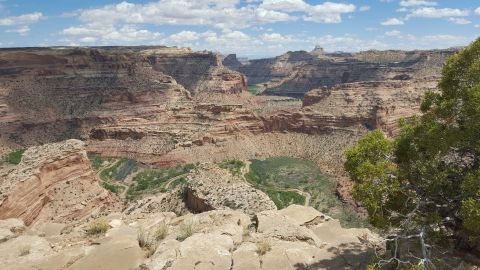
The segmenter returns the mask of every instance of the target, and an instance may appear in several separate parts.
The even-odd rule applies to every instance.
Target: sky
[[[131,0],[125,1],[103,0],[0,0],[0,47],[63,46],[148,45],[189,47],[195,50],[208,50],[226,54],[235,53],[240,57],[257,58],[276,56],[288,51],[301,50],[311,51],[317,44],[327,51],[343,51],[352,52],[371,49],[423,49],[446,48],[467,45],[480,35],[480,0],[332,0],[328,1],[312,0]]]

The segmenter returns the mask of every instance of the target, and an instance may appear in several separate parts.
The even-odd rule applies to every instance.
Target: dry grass
[[[98,219],[91,222],[89,224],[86,230],[86,234],[89,235],[97,235],[106,233],[110,227],[110,226],[107,221],[102,219]]]
[[[181,224],[179,228],[179,235],[177,236],[177,240],[182,241],[183,241],[194,234],[196,231],[195,225],[194,225],[193,221],[183,221],[185,222]]]
[[[250,237],[250,230],[248,226],[249,225],[245,225],[243,226],[242,237],[243,241],[244,241]]]
[[[25,256],[29,254],[30,254],[30,246],[22,246],[21,248],[20,246],[19,255],[20,256]]]
[[[164,240],[167,235],[168,235],[169,231],[168,225],[164,224],[166,223],[161,223],[156,230],[154,234],[155,239],[158,241]]]
[[[257,253],[260,255],[264,255],[271,250],[271,244],[266,241],[261,241],[257,243]]]
[[[158,246],[158,242],[153,235],[148,232],[147,232],[142,228],[140,228],[137,234],[137,240],[139,245],[145,252],[145,256],[148,258],[155,253],[156,250]]]

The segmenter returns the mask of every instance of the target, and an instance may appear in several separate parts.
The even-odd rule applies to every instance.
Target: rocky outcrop
[[[276,209],[276,207],[272,200],[263,192],[252,187],[244,180],[225,169],[221,169],[214,164],[203,164],[196,172],[191,174],[189,178],[185,193],[186,206],[192,211],[198,213],[208,211],[215,209],[238,209],[250,215],[262,211]]]
[[[91,168],[85,149],[84,143],[77,140],[69,140],[64,142],[29,148],[23,155],[21,163],[0,180],[0,219],[15,218],[20,218],[28,225],[38,221],[69,222],[80,220],[91,215],[118,208],[120,204],[116,197],[101,187],[96,180],[95,174]]]
[[[146,216],[111,214],[103,218],[111,225],[106,233],[95,236],[86,236],[83,231],[86,224],[82,224],[53,237],[47,237],[34,230],[20,234],[0,244],[0,269],[74,269],[78,270],[97,269],[107,269],[130,270],[135,268],[152,270],[197,269],[242,270],[265,269],[363,269],[370,261],[377,236],[366,229],[343,229],[335,220],[326,220],[306,226],[305,217],[321,220],[322,214],[310,208],[298,206],[292,211],[269,211],[257,213],[257,223],[252,223],[249,217],[240,211],[226,210],[216,210],[193,215],[176,216],[172,213],[159,213]],[[160,226],[167,227],[168,231],[164,237],[154,241],[154,233]],[[137,242],[140,237],[153,243],[142,250]],[[192,234],[185,236],[185,226],[190,226]],[[291,212],[297,213],[292,217]]]
[[[439,77],[446,58],[459,50],[457,49],[447,49],[445,50],[415,51],[378,51],[374,50],[356,53],[327,53],[316,50],[312,52],[299,51],[286,53],[275,58],[252,60],[245,64],[239,66],[232,56],[225,59],[225,65],[246,75],[250,84],[261,84],[265,89],[264,94],[282,95],[302,98],[305,93],[313,89],[324,87],[333,87],[339,84],[372,81],[409,80],[417,80],[432,77]]]
[[[311,133],[326,131],[342,128],[351,129],[361,126],[371,130],[379,128],[392,136],[399,133],[399,120],[405,118],[420,114],[420,104],[425,91],[436,91],[436,80],[432,79],[409,81],[395,81],[365,82],[346,84],[342,84],[332,88],[325,88],[313,90],[305,94],[302,110],[289,110],[273,113],[264,118],[266,130],[290,130]]]

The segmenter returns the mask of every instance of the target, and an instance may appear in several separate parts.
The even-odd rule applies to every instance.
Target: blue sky
[[[189,47],[195,50],[210,50],[254,58],[278,55],[290,50],[310,50],[317,44],[329,51],[355,51],[371,49],[420,49],[443,48],[466,45],[480,34],[480,0],[333,0],[328,1],[312,0],[131,0],[127,1],[99,0],[92,1],[76,0],[0,0],[0,47],[48,46],[158,45]]]

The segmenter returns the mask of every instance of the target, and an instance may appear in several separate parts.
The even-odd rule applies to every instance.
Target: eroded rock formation
[[[245,64],[241,65],[231,56],[225,59],[225,65],[246,75],[250,84],[258,84],[265,88],[265,94],[281,95],[302,98],[305,93],[313,89],[325,87],[332,87],[339,84],[372,81],[407,80],[421,80],[432,77],[439,77],[441,69],[447,57],[457,52],[459,49],[448,49],[444,50],[416,51],[378,51],[374,50],[355,53],[319,53],[315,50],[311,52],[301,51],[288,52],[275,58],[252,60]]]
[[[240,209],[245,213],[250,215],[262,211],[276,209],[276,207],[272,200],[263,192],[247,184],[245,180],[241,179],[239,175],[234,175],[226,169],[222,169],[213,164],[204,164],[195,172],[190,175],[186,190],[185,198],[187,207],[192,211],[197,213],[217,209]]]
[[[30,148],[24,153],[21,163],[16,166],[0,179],[0,219],[15,218],[20,218],[28,225],[38,221],[63,222],[68,222],[80,220],[93,214],[97,214],[109,210],[118,210],[121,205],[118,199],[98,184],[95,174],[90,165],[83,142],[76,140],[69,140],[62,143],[49,144]]]
[[[436,91],[437,80],[431,79],[424,79],[426,80],[402,81],[362,82],[356,83],[342,84],[332,88],[315,89],[306,93],[303,102],[303,107],[299,110],[287,110],[280,112],[275,112],[265,117],[265,129],[270,130],[282,131],[283,130],[313,133],[322,131],[327,132],[338,128],[353,129],[362,126],[370,130],[380,128],[391,136],[398,134],[399,130],[399,120],[419,114],[422,97],[426,91]]]
[[[19,232],[6,241],[0,244],[0,268],[5,269],[67,269],[71,270],[104,269],[130,270],[135,268],[152,270],[163,269],[210,269],[227,270],[284,269],[288,270],[301,269],[363,269],[369,263],[373,254],[373,246],[376,242],[376,235],[365,229],[344,229],[338,223],[311,208],[296,206],[282,211],[272,210],[257,213],[256,224],[245,214],[239,211],[227,210],[216,210],[194,215],[177,216],[172,213],[159,213],[146,216],[127,215],[119,213],[113,213],[103,218],[111,226],[106,233],[95,236],[86,236],[83,230],[86,224],[81,224],[62,234],[59,233],[46,237],[42,231],[35,229],[25,233]],[[164,238],[158,239],[158,243],[143,250],[139,247],[137,238],[140,231],[148,240],[160,226],[167,226],[168,230]],[[185,226],[191,226],[192,234],[184,235]],[[12,226],[0,224],[0,229],[10,230]],[[27,247],[30,253],[20,255]],[[86,239],[96,244],[91,246]]]
[[[243,75],[223,67],[216,54],[208,53],[194,53],[187,50],[162,48],[146,48],[136,48],[46,49],[5,49],[0,51],[0,139],[23,145],[31,145],[71,138],[91,138],[100,140],[115,137],[121,140],[128,139],[138,140],[144,137],[146,133],[158,135],[161,140],[175,140],[175,129],[167,125],[180,125],[185,117],[209,118],[208,113],[214,113],[206,110],[204,116],[201,109],[192,100],[191,95],[242,94],[246,89],[246,80]],[[193,120],[194,124],[185,124],[185,128],[202,129]],[[157,127],[143,129],[140,127],[157,125]]]

